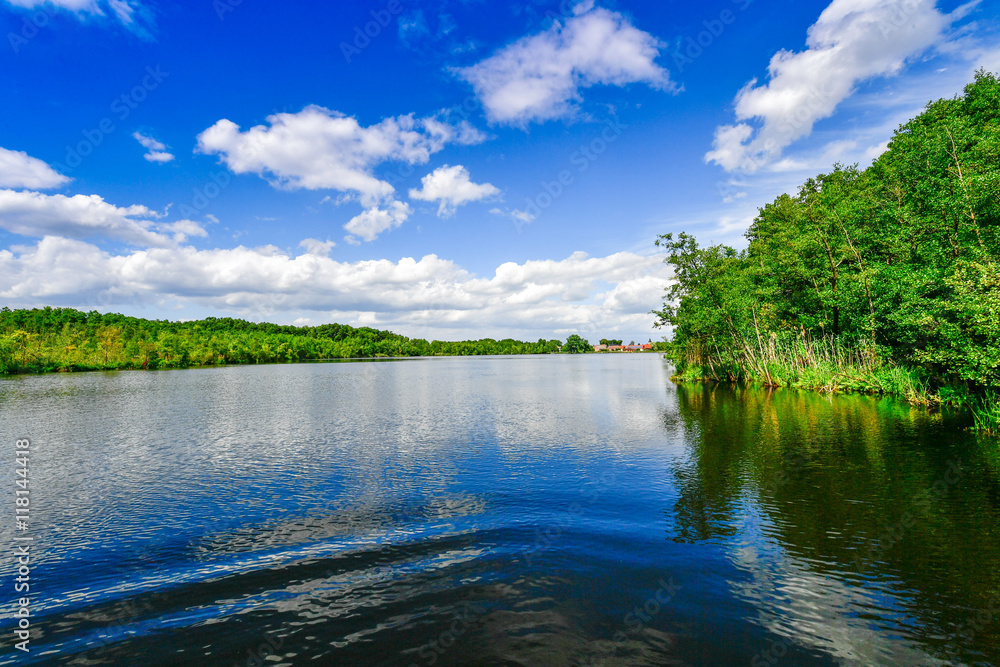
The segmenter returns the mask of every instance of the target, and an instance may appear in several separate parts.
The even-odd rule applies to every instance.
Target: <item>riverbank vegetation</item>
[[[982,70],[961,97],[931,103],[922,114],[897,130],[887,149],[867,170],[837,164],[831,172],[806,181],[795,195],[783,195],[761,209],[747,233],[748,245],[742,252],[721,244],[702,248],[691,234],[661,235],[656,244],[666,249],[677,280],[670,288],[657,323],[674,328],[668,351],[680,380],[718,380],[834,391],[860,391],[898,395],[917,403],[946,402],[970,407],[980,431],[1000,430],[1000,80]]]
[[[285,326],[224,318],[212,318],[188,322],[153,321],[121,315],[53,308],[22,310],[0,309],[0,374],[64,371],[132,369],[164,369],[235,364],[284,363],[326,359],[435,356],[545,354],[558,352],[562,343],[557,340],[526,342],[488,339],[452,342],[411,339],[391,332],[333,324],[310,327]]]

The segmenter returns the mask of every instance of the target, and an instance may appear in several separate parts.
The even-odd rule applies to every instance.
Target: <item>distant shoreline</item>
[[[588,342],[573,334],[566,342],[540,339],[536,342],[486,339],[459,341],[431,341],[410,338],[387,331],[336,324],[302,327],[250,322],[231,318],[208,318],[196,321],[172,322],[58,308],[12,310],[4,307],[0,312],[0,375],[10,375],[127,370],[163,370],[286,363],[472,356],[503,356],[565,354],[567,349],[580,353],[594,353]]]

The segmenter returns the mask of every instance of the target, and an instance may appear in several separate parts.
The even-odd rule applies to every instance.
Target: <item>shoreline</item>
[[[340,358],[308,359],[289,361],[271,361],[256,363],[239,363],[195,364],[179,366],[146,367],[134,365],[83,366],[76,364],[68,366],[34,368],[11,370],[0,373],[0,380],[19,377],[34,376],[121,372],[158,372],[272,366],[310,365],[315,364],[393,362],[429,359],[480,358],[527,358],[573,356],[601,356],[597,353],[577,354],[560,352],[550,353],[482,354],[448,354],[401,356],[347,357]],[[663,352],[651,351],[644,354],[656,354],[665,359]],[[630,357],[638,353],[630,353]]]
[[[908,383],[916,378],[916,371],[902,366],[883,367],[897,384],[886,384],[884,376],[880,378],[877,372],[867,372],[867,377],[863,374],[851,375],[839,373],[829,377],[829,382],[822,384],[806,381],[792,381],[783,383],[771,382],[757,378],[724,380],[717,377],[689,372],[674,373],[669,379],[676,384],[714,384],[771,390],[786,389],[804,391],[825,395],[860,395],[896,398],[911,406],[934,410],[945,408],[968,412],[973,422],[970,431],[990,436],[1000,436],[1000,396],[991,392],[967,394],[959,396],[941,396],[941,390],[933,391],[921,382]],[[839,378],[853,380],[858,384],[850,385],[833,383]],[[905,384],[899,383],[899,378],[904,378]],[[672,363],[676,372],[678,366]]]

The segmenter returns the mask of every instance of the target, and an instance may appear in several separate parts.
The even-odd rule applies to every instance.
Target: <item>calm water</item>
[[[1000,445],[965,433],[961,418],[924,413],[889,400],[674,386],[657,355],[470,359],[466,358],[0,379],[0,429],[6,461],[0,573],[4,588],[0,663],[160,665],[872,665],[1000,664]],[[32,639],[28,657],[13,648],[14,439],[31,437]]]

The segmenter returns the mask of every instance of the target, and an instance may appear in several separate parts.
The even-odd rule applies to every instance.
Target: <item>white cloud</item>
[[[444,165],[421,179],[422,189],[411,189],[408,194],[412,199],[440,202],[438,216],[449,217],[454,214],[458,206],[500,195],[500,190],[489,183],[477,184],[472,182],[468,170],[460,165],[453,166]]]
[[[651,309],[660,305],[670,272],[659,257],[624,252],[601,258],[575,253],[566,259],[504,263],[491,276],[479,278],[452,262],[432,255],[417,259],[338,262],[316,251],[312,242],[304,253],[294,257],[272,247],[199,250],[189,247],[149,249],[114,255],[79,241],[47,236],[35,245],[0,251],[0,298],[17,304],[58,303],[73,305],[102,290],[147,303],[177,303],[245,316],[291,321],[297,318],[370,324],[409,335],[455,339],[485,336],[530,338],[564,336],[574,332],[597,337],[621,332],[626,336],[653,335]]]
[[[530,224],[536,219],[535,215],[529,212],[516,209],[496,208],[490,210],[491,214],[509,218],[519,229],[526,224]]]
[[[99,238],[120,240],[138,246],[167,247],[186,240],[190,236],[207,236],[205,230],[197,223],[187,220],[170,223],[156,222],[161,215],[140,204],[122,208],[113,205],[96,195],[50,195],[29,191],[0,190],[0,227],[13,233],[29,237],[62,236],[77,239]]]
[[[199,237],[204,238],[209,235],[202,225],[194,221],[188,220],[181,220],[170,223],[155,223],[155,227],[157,231],[168,233],[172,235],[172,240],[176,243],[184,243],[188,241],[190,237]]]
[[[494,208],[489,211],[494,215],[501,215],[512,220],[519,220],[522,222],[535,222],[535,216],[525,211],[521,211],[515,208],[510,210],[498,208]]]
[[[55,171],[46,163],[23,152],[10,150],[0,147],[0,187],[9,187],[39,189],[47,189],[57,187],[68,183],[71,179]]]
[[[467,123],[451,125],[435,117],[416,119],[411,115],[388,118],[373,126],[362,127],[356,119],[319,106],[310,106],[295,114],[281,113],[268,117],[269,126],[260,125],[243,132],[230,120],[221,120],[198,136],[198,151],[209,154],[218,154],[225,165],[237,174],[254,173],[269,180],[274,186],[295,189],[329,189],[358,194],[364,207],[372,208],[393,195],[394,189],[390,183],[380,180],[372,174],[375,167],[391,160],[422,165],[449,143],[468,145],[484,142],[485,136]]]
[[[82,20],[92,16],[105,17],[109,12],[116,17],[123,26],[140,36],[147,39],[152,38],[146,25],[151,23],[151,12],[138,0],[5,0],[12,6],[28,9],[33,9],[39,7],[46,9],[53,8],[70,12]]]
[[[983,49],[981,53],[977,54],[976,68],[985,68],[988,72],[1000,73],[1000,47]]]
[[[0,250],[0,297],[9,300],[25,299],[29,304],[48,300],[69,295],[78,295],[84,299],[86,295],[113,287],[117,281],[116,275],[123,259],[113,257],[90,244],[75,240],[55,237],[45,237],[35,246],[14,247],[10,250]]]
[[[91,13],[98,14],[102,12],[96,0],[6,0],[7,3],[16,7],[29,8],[34,8],[40,6],[50,6],[76,13]]]
[[[372,242],[382,233],[400,226],[411,215],[411,209],[408,204],[397,201],[393,201],[383,208],[377,206],[369,209],[350,220],[343,228],[349,232],[348,242],[356,242],[355,236],[360,237],[366,241]]]
[[[772,163],[769,168],[774,173],[792,172],[805,172],[812,173],[818,171],[830,170],[832,165],[838,162],[845,163],[847,156],[852,156],[857,153],[858,141],[853,139],[839,139],[831,142],[824,146],[821,151],[815,152],[804,159],[800,156],[796,158],[787,157]]]
[[[316,239],[309,238],[300,242],[299,246],[303,248],[309,254],[322,257],[328,256],[330,252],[336,245],[336,243],[331,241],[320,241]]]
[[[936,9],[935,0],[833,0],[808,32],[807,50],[797,53],[782,50],[772,58],[768,69],[769,81],[758,87],[756,79],[745,86],[736,96],[736,116],[738,124],[719,127],[716,132],[713,151],[704,156],[707,162],[718,164],[728,171],[741,170],[752,171],[779,158],[786,147],[811,133],[816,122],[832,115],[840,103],[852,95],[858,83],[875,77],[897,75],[908,61],[944,41],[947,29],[970,10],[975,3],[964,5],[950,14],[945,14]],[[759,118],[759,127],[744,122]]]
[[[167,146],[153,138],[136,131],[132,136],[148,151],[143,157],[148,161],[158,163],[165,163],[174,160],[175,156],[168,152],[166,152]]]
[[[473,86],[492,122],[523,126],[532,121],[542,121],[572,115],[581,99],[580,89],[600,85],[624,86],[633,83],[646,83],[657,89],[674,90],[668,72],[655,63],[662,45],[654,36],[636,29],[623,14],[595,7],[589,2],[578,4],[574,15],[564,22],[557,22],[545,32],[521,39],[474,66],[456,71],[458,75]]]
[[[416,10],[409,16],[401,16],[397,19],[399,40],[407,47],[412,48],[417,41],[430,36],[430,31],[426,19],[422,10]]]

